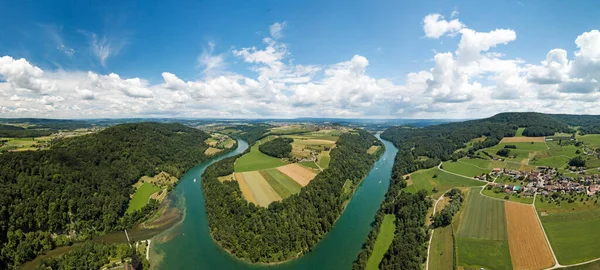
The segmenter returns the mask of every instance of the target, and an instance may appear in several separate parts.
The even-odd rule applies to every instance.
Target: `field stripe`
[[[289,198],[292,194],[288,189],[279,182],[271,175],[265,170],[258,171],[261,175],[282,199]]]
[[[275,191],[266,181],[258,171],[253,171],[249,172],[243,172],[244,178],[246,182],[250,188],[255,198],[259,205],[264,207],[268,206],[271,202],[275,201],[279,201],[282,199]]]
[[[270,175],[288,190],[291,194],[295,194],[299,193],[302,187],[302,186],[292,179],[278,170],[276,169],[267,169],[266,172]]]
[[[491,240],[506,240],[507,238],[504,202],[502,201],[490,199],[479,194],[479,188],[470,192],[458,232],[459,237],[484,239]]]
[[[316,176],[316,173],[297,164],[288,164],[288,165],[277,167],[277,169],[295,181],[303,187],[309,184],[312,179]]]
[[[234,175],[240,187],[243,196],[246,200],[255,204],[258,205],[258,202],[257,202],[255,197],[247,183],[242,173],[235,173]]]
[[[529,205],[507,202],[505,202],[507,227],[510,253],[513,266],[514,269],[542,269],[550,267],[554,265],[554,260],[547,242],[536,216],[537,215],[533,207]]]

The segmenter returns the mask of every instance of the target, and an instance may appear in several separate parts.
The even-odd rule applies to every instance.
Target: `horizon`
[[[493,8],[483,7],[473,0],[420,3],[345,3],[343,10],[336,2],[281,3],[270,1],[255,3],[233,1],[225,3],[146,3],[142,2],[81,4],[62,1],[38,4],[22,2],[7,3],[7,15],[0,19],[0,28],[4,37],[0,43],[0,118],[42,117],[55,119],[128,118],[291,119],[298,117],[359,119],[472,119],[474,114],[483,118],[509,111],[534,111],[543,113],[600,114],[597,103],[600,98],[600,35],[596,15],[600,8],[591,1],[577,5],[556,1],[538,3],[514,1],[493,4]],[[555,19],[567,9],[566,20]]]

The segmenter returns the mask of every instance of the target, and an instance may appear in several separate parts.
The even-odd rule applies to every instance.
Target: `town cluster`
[[[558,173],[556,169],[550,167],[540,166],[530,172],[526,171],[511,170],[498,168],[494,168],[490,174],[491,177],[481,176],[475,177],[481,180],[486,179],[489,181],[501,177],[506,177],[511,178],[518,184],[498,183],[488,183],[494,187],[502,189],[506,194],[515,193],[520,193],[524,196],[532,196],[536,193],[543,195],[548,195],[556,192],[570,194],[579,194],[584,193],[589,196],[593,196],[600,193],[600,174],[588,175],[578,175],[574,177],[566,176]]]

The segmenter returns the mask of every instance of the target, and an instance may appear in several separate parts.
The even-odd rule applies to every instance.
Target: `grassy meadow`
[[[386,214],[380,228],[374,247],[372,254],[367,262],[366,269],[370,269],[374,270],[379,269],[379,264],[383,258],[393,240],[395,232],[396,227],[395,222],[395,216],[392,214]]]
[[[243,172],[259,170],[273,168],[287,164],[280,159],[266,155],[259,151],[258,147],[261,142],[265,142],[265,138],[259,142],[255,143],[251,148],[250,152],[237,159],[235,163],[234,168],[235,172]]]
[[[425,170],[421,170],[411,174],[410,181],[413,183],[405,188],[405,191],[415,193],[419,190],[424,189],[428,191],[434,198],[438,198],[446,191],[451,188],[456,187],[479,186],[485,185],[483,182],[474,180],[440,171],[437,167]],[[432,191],[435,186],[436,192]]]
[[[143,208],[148,202],[151,195],[157,191],[162,190],[158,187],[150,183],[144,183],[140,186],[139,186],[129,203],[126,213],[131,213],[135,211]]]
[[[445,227],[440,227],[435,229],[433,233],[431,245],[430,250],[429,265],[429,269],[453,270],[454,254],[454,250],[452,232],[452,226],[447,226]]]

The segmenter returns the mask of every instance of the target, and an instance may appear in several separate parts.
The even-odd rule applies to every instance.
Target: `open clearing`
[[[382,222],[374,247],[372,254],[367,262],[366,269],[372,269],[374,270],[379,269],[379,264],[383,258],[393,240],[395,233],[396,226],[395,223],[395,216],[392,214],[386,214]]]
[[[235,179],[233,175],[234,174],[229,174],[231,175],[222,176],[218,177],[218,179],[220,182],[229,181],[235,181]]]
[[[487,269],[505,269],[507,270],[512,269],[509,249],[507,241],[478,239],[470,238],[457,238],[458,256],[458,265],[464,267],[467,269],[478,269],[482,268]]]
[[[522,135],[524,130],[526,129],[524,128],[518,128],[515,135],[517,137],[519,137],[524,136]]]
[[[129,203],[126,213],[131,213],[137,210],[141,209],[147,204],[149,199],[152,194],[162,189],[158,188],[160,187],[154,185],[150,183],[144,183],[138,187],[132,198]]]
[[[258,206],[258,203],[252,192],[242,173],[234,173],[236,179],[240,187],[243,197],[249,202],[251,202]]]
[[[508,240],[511,258],[514,269],[541,269],[550,267],[554,265],[554,260],[541,227],[538,221],[534,208],[530,205],[506,202],[505,205],[508,236]]]
[[[250,152],[237,159],[234,166],[235,172],[243,172],[260,170],[265,169],[278,167],[287,164],[279,158],[272,157],[265,154],[259,151],[258,147],[260,143],[266,141],[265,138],[259,142],[255,143],[252,147]]]
[[[454,250],[452,232],[452,226],[448,226],[444,227],[440,227],[435,229],[433,233],[430,251],[429,264],[429,269],[433,269],[452,270],[453,268],[454,254]]]
[[[257,202],[259,206],[266,207],[273,201],[279,201],[282,199],[277,193],[262,176],[258,171],[253,171],[251,172],[243,172],[243,177],[245,181],[254,195],[254,197]]]
[[[336,141],[319,139],[302,139],[298,140],[294,140],[294,143],[306,145],[332,145],[336,143]]]
[[[519,136],[517,137],[504,137],[501,141],[501,143],[505,143],[524,142],[545,142],[545,137],[527,137]]]
[[[316,173],[297,164],[288,164],[288,165],[277,167],[278,170],[286,175],[291,178],[303,187],[309,184],[312,179],[316,176]]]
[[[477,166],[466,163],[458,162],[460,161],[454,162],[450,161],[448,162],[444,162],[441,167],[445,170],[452,172],[457,173],[461,175],[472,177],[484,174],[490,173],[491,170],[487,168],[483,169]]]
[[[374,145],[370,147],[367,151],[368,154],[373,154],[381,147],[379,146]]]
[[[205,150],[204,154],[210,156],[220,152],[221,150],[221,149],[210,147]]]

